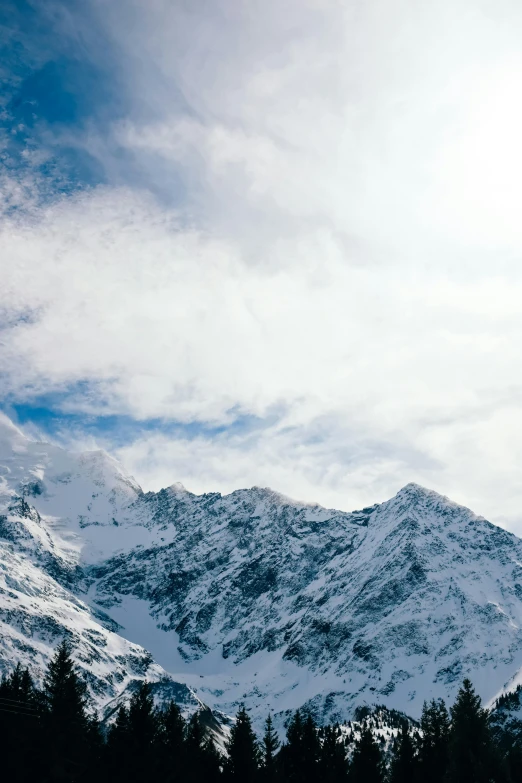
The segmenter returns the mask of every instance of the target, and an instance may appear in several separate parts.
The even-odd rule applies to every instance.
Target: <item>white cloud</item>
[[[0,234],[3,262],[0,304],[10,318],[32,310],[35,315],[5,332],[0,357],[12,394],[60,388],[87,379],[96,384],[96,395],[70,397],[69,408],[187,421],[230,423],[233,411],[263,417],[280,409],[279,421],[258,431],[185,439],[151,434],[120,451],[132,470],[145,485],[182,480],[197,491],[263,483],[302,498],[347,507],[383,499],[411,479],[425,483],[494,518],[518,525],[519,411],[522,280],[517,259],[522,248],[517,210],[521,190],[520,114],[513,98],[521,65],[517,52],[522,17],[516,4],[370,2],[363,5],[323,2],[276,3],[215,3],[199,9],[161,2],[99,4],[134,91],[128,117],[113,126],[110,143],[100,137],[77,138],[112,171],[108,150],[122,144],[163,194],[168,194],[173,170],[181,177],[186,196],[172,209],[136,187],[110,185],[4,218]],[[27,191],[16,183],[10,190],[19,201]]]

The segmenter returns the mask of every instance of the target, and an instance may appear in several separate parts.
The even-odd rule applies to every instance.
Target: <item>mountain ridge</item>
[[[75,455],[50,444],[32,442],[0,420],[0,564],[15,555],[23,577],[24,561],[70,593],[69,601],[81,601],[93,618],[104,616],[127,642],[151,650],[151,656],[174,681],[184,683],[202,702],[231,715],[241,700],[250,704],[254,720],[261,720],[269,709],[280,716],[306,704],[320,721],[347,720],[358,706],[376,703],[419,717],[423,699],[441,696],[451,701],[463,676],[470,676],[488,701],[517,679],[522,663],[522,541],[433,490],[410,482],[389,500],[351,513],[295,501],[269,488],[253,487],[232,492],[195,495],[178,483],[157,492],[144,492],[109,455],[99,452]],[[13,651],[0,652],[0,663],[9,661]],[[45,594],[39,596],[41,614],[47,611]],[[0,591],[0,610],[7,600]]]

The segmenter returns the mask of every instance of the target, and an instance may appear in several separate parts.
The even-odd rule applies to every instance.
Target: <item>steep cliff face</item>
[[[441,696],[452,700],[463,677],[469,674],[485,699],[492,699],[522,668],[522,541],[434,492],[409,484],[389,501],[351,514],[296,502],[268,489],[240,490],[229,495],[193,495],[178,484],[157,493],[145,493],[103,451],[74,456],[48,444],[32,444],[5,420],[1,425],[0,485],[0,563],[24,578],[52,580],[53,589],[41,587],[32,604],[35,613],[47,617],[53,602],[68,601],[108,635],[112,634],[131,648],[150,649],[155,665],[192,688],[204,702],[231,714],[244,699],[260,719],[269,709],[282,713],[308,703],[322,720],[351,718],[357,706],[376,702],[418,717],[424,699]],[[13,646],[0,653],[7,662],[17,657]],[[31,645],[31,631],[22,631]],[[0,607],[9,599],[2,593]]]

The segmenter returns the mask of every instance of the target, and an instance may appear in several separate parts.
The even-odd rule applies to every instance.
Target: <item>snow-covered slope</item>
[[[6,420],[0,424],[0,503],[2,546],[43,579],[51,579],[92,618],[101,611],[119,624],[121,636],[150,650],[155,661],[180,682],[188,684],[203,701],[230,714],[243,699],[260,719],[269,709],[282,714],[308,703],[322,720],[351,718],[357,705],[379,703],[418,717],[424,699],[441,696],[452,700],[464,676],[470,676],[485,700],[495,697],[522,667],[522,541],[436,493],[410,483],[388,502],[350,514],[295,502],[268,489],[240,490],[224,497],[216,493],[196,496],[177,484],[158,493],[144,493],[103,451],[73,456],[54,446],[31,443]],[[45,590],[34,601],[35,612],[50,612]]]
[[[85,521],[112,520],[111,511],[116,506],[120,512],[139,495],[140,489],[123,474],[111,458],[100,452],[75,457],[52,445],[29,442],[5,417],[0,417],[0,672],[8,671],[19,661],[41,678],[57,644],[65,637],[72,642],[76,660],[88,684],[95,706],[107,714],[145,678],[152,683],[158,702],[174,697],[187,714],[207,708],[188,686],[176,681],[155,662],[149,650],[120,636],[118,624],[100,609],[91,607],[82,598],[84,591],[83,555],[88,555],[90,543],[78,533]],[[37,497],[42,514],[32,505]],[[78,507],[86,512],[83,517],[75,512]]]
[[[201,674],[199,688],[205,699],[230,711],[241,697],[261,709],[286,710],[311,702],[321,718],[348,718],[356,705],[376,701],[418,716],[424,699],[439,695],[452,699],[464,675],[470,675],[485,698],[495,695],[522,664],[522,542],[441,496],[410,484],[386,503],[350,515],[295,503],[265,489],[242,490],[224,498],[215,495],[196,497],[178,488],[138,499],[144,517],[148,505],[150,523],[161,540],[123,553],[92,569],[91,597],[126,626],[125,607],[143,601],[166,633],[180,641],[168,660],[158,659],[177,673]]]

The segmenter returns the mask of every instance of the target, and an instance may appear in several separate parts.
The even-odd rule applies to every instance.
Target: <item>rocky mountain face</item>
[[[74,457],[53,446],[29,441],[6,418],[0,418],[0,672],[7,672],[19,661],[41,678],[54,649],[64,637],[74,644],[75,659],[88,685],[95,706],[108,716],[142,679],[150,680],[158,702],[174,697],[188,715],[207,708],[186,684],[177,682],[153,660],[151,653],[142,646],[127,640],[120,634],[121,628],[110,616],[85,601],[83,553],[90,546],[78,533],[83,523],[80,515],[75,515],[75,523],[70,525],[69,509],[79,502],[81,508],[89,504],[95,516],[104,520],[114,504],[121,508],[127,499],[134,500],[140,490],[121,474],[113,461],[106,455],[95,453]],[[109,492],[99,493],[101,487]]]
[[[21,658],[43,662],[64,631],[73,637],[96,698],[103,705],[115,702],[133,679],[147,677],[182,689],[188,702],[203,702],[230,715],[243,700],[260,721],[269,709],[281,716],[306,703],[322,721],[351,719],[358,707],[374,703],[418,717],[424,699],[441,696],[452,701],[464,676],[470,677],[485,700],[491,700],[516,679],[522,666],[522,541],[434,492],[410,483],[389,501],[350,514],[294,501],[268,489],[239,490],[225,497],[215,493],[196,496],[177,484],[158,493],[145,493],[103,451],[73,455],[52,445],[30,442],[9,421],[0,420],[0,663],[6,666]]]

